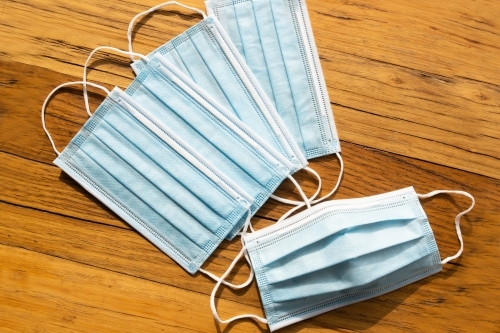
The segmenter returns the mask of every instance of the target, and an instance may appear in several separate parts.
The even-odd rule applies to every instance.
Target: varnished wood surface
[[[436,189],[464,189],[475,196],[477,205],[462,221],[465,245],[464,255],[438,274],[375,299],[348,306],[285,328],[280,332],[500,332],[500,209],[497,201],[500,196],[500,3],[494,0],[418,1],[388,0],[322,1],[308,0],[308,6],[342,144],[346,172],[335,199],[368,196],[413,185],[420,194]],[[217,325],[212,318],[208,301],[214,283],[201,274],[189,275],[52,164],[55,155],[40,125],[40,108],[46,95],[59,83],[81,79],[82,66],[90,50],[104,44],[126,49],[126,29],[131,16],[158,3],[149,1],[68,1],[25,0],[0,2],[0,206],[0,332],[266,332],[266,327],[246,319],[230,325]],[[200,20],[199,16],[173,6],[141,20],[134,32],[135,51],[146,53]],[[47,122],[58,147],[63,148],[86,120],[80,86],[60,91],[49,104]],[[443,195],[423,201],[443,258],[456,252],[458,245],[453,223],[455,215],[469,206],[468,199]],[[101,53],[93,64],[90,79],[103,85],[126,87],[133,77],[126,57]],[[246,312],[262,314],[256,283],[242,291],[221,290],[218,305],[223,318]],[[221,275],[239,249],[239,242],[224,242],[203,267]],[[337,158],[330,156],[314,160],[310,165],[324,177],[323,194],[334,185],[338,174]],[[257,229],[273,223],[288,207],[269,200],[253,220]],[[315,184],[304,172],[297,176],[307,193],[313,193]],[[237,282],[245,280],[249,269],[241,262],[234,277]],[[287,182],[277,191],[280,195],[299,198]],[[104,97],[97,90],[90,97],[94,108]],[[184,3],[202,9],[203,2],[191,0]]]

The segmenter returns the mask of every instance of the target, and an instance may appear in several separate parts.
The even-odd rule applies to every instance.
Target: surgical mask
[[[137,19],[167,5],[175,4],[191,10],[202,15],[203,20],[170,41],[164,44],[149,54],[148,58],[152,59],[154,54],[161,54],[171,70],[182,73],[202,88],[206,93],[250,127],[274,148],[293,163],[295,172],[307,165],[307,161],[268,98],[232,43],[229,37],[220,25],[215,17],[206,17],[203,11],[173,1],[169,1],[138,14],[131,21],[128,29],[129,51],[133,55],[132,44],[132,30]],[[133,69],[138,76],[145,66],[145,61],[139,60],[132,64]],[[134,62],[134,55],[130,58]]]
[[[304,0],[209,0],[205,2],[208,15],[216,16],[268,96],[274,103],[279,114],[293,137],[308,159],[340,152],[340,145],[325,83]]]
[[[249,317],[267,324],[272,331],[337,308],[381,295],[439,272],[444,264],[460,256],[463,251],[463,241],[460,229],[460,218],[474,207],[474,199],[470,194],[460,191],[435,191],[425,195],[418,195],[412,187],[372,197],[325,202],[274,225],[243,236],[244,248],[216,285],[211,296],[211,307],[216,320],[222,323],[228,323],[236,319]],[[244,253],[250,258],[267,319],[252,315],[242,315],[224,321],[219,318],[215,307],[214,298],[218,288]],[[460,249],[456,255],[441,260],[431,226],[419,201],[441,193],[459,194],[469,197],[473,204],[465,211],[457,215],[455,222],[457,234],[460,242]]]
[[[124,99],[138,110],[144,110],[154,116],[163,126],[168,128],[190,145],[193,150],[200,154],[222,173],[236,184],[248,195],[247,199],[253,202],[250,208],[251,216],[260,208],[282,181],[288,177],[297,186],[305,201],[308,200],[296,182],[290,175],[293,165],[266,142],[198,87],[194,82],[183,80],[163,64],[164,60],[160,54],[155,54],[140,74],[125,91]],[[244,221],[240,221],[227,235],[227,239],[232,239],[242,228]],[[85,67],[86,68],[90,59],[96,52],[110,47],[99,47],[91,53]]]
[[[307,161],[293,137],[290,133],[270,100],[218,21],[214,16],[206,17],[203,11],[182,4],[174,1],[170,1],[158,5],[138,14],[131,20],[128,30],[129,52],[133,61],[135,56],[132,47],[132,30],[137,19],[167,5],[174,4],[191,10],[202,15],[204,19],[194,26],[150,53],[146,59],[162,54],[162,65],[182,80],[186,82],[194,81],[208,95],[258,134],[262,139],[288,159],[293,165],[292,173],[303,168],[319,180],[318,191],[307,200],[312,204],[320,202],[333,194],[339,186],[343,173],[343,162],[341,156],[337,153],[340,163],[341,171],[334,189],[322,198],[314,200],[321,190],[321,178],[313,169],[306,167]],[[147,63],[144,59],[133,62],[132,67],[138,76]],[[298,206],[304,202],[281,198],[271,193],[270,197],[281,202]]]
[[[94,196],[190,273],[194,274],[225,237],[238,225],[247,220],[251,199],[242,189],[198,152],[192,149],[184,139],[178,136],[147,111],[128,103],[129,97],[117,87],[110,92],[103,87],[83,81],[62,84],[48,95],[42,108],[42,125],[58,157],[53,162]],[[102,89],[109,95],[62,152],[58,151],[45,126],[44,113],[48,101],[56,90],[75,83],[88,84]]]

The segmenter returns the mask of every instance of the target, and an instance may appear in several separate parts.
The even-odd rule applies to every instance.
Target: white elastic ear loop
[[[110,93],[110,91],[104,87],[100,85],[94,83],[82,81],[73,81],[75,82],[70,82],[64,83],[58,86],[51,91],[47,96],[43,104],[41,111],[41,116],[42,126],[51,144],[53,149],[58,156],[61,154],[57,149],[53,140],[49,132],[46,127],[45,118],[45,112],[47,104],[52,95],[58,90],[63,87],[76,84],[81,84],[85,86],[87,84],[94,87],[101,89],[107,93],[108,96]]]
[[[241,250],[237,256],[233,261],[221,278],[216,284],[211,294],[210,299],[210,306],[214,317],[219,323],[226,324],[239,319],[246,318],[250,318],[263,323],[268,324],[266,319],[253,314],[245,314],[236,316],[229,319],[225,320],[220,319],[215,304],[215,297],[216,293],[222,282],[228,275],[232,270],[238,261],[239,261],[246,251],[246,247],[244,245]]]
[[[317,190],[311,198],[308,198],[305,202],[306,204],[311,202],[316,198],[320,191],[322,185],[321,178],[318,173],[314,170],[308,167],[306,167],[303,169],[314,175],[318,180],[318,186]],[[302,204],[302,202],[282,198],[272,194],[270,197],[275,200],[283,203],[293,205],[297,205],[297,203]],[[301,188],[295,180],[293,179],[292,181],[296,186],[299,190],[299,192],[302,191]]]
[[[248,279],[243,284],[237,285],[225,281],[223,277],[221,278],[212,273],[200,268],[199,271],[204,274],[208,276],[217,282],[222,281],[222,285],[223,284],[233,289],[241,289],[249,285],[252,281],[254,276],[254,272],[251,264],[250,259],[245,252],[245,256],[250,268],[250,274]],[[238,234],[242,235],[246,234],[249,227],[251,230],[251,212],[249,208],[247,218],[245,224],[242,229],[242,231]],[[244,248],[243,240],[241,238],[242,246]]]
[[[340,163],[340,173],[336,185],[331,192],[321,198],[314,200],[310,199],[310,204],[315,204],[320,202],[334,194],[337,190],[340,184],[342,177],[343,177],[344,167],[343,159],[339,153],[336,153]],[[292,205],[296,205],[297,207],[292,208],[292,210],[288,212],[286,216],[287,216],[305,205],[302,201],[290,200],[281,198],[274,196],[270,196],[274,199],[281,202]],[[318,179],[320,179],[319,175],[313,171],[313,174],[317,175]],[[321,187],[321,179],[320,181],[320,186],[317,191],[319,191]],[[312,198],[316,198],[315,194]],[[308,204],[308,209],[310,206]],[[307,170],[310,172],[312,171]],[[281,220],[284,218],[280,219]]]
[[[89,55],[85,63],[83,71],[83,82],[87,83],[87,70],[89,63],[91,59],[95,53],[101,50],[109,50],[128,55],[130,54],[131,56],[135,55],[143,59],[147,62],[149,59],[145,56],[139,53],[137,53],[126,51],[116,48],[108,46],[102,46],[95,48]],[[84,84],[83,89],[83,93],[86,111],[89,116],[92,116],[89,105],[88,98],[88,94],[86,84]]]
[[[475,204],[475,200],[472,195],[464,191],[442,190],[437,190],[426,194],[417,194],[419,199],[425,199],[441,193],[453,194],[457,194],[465,196],[471,199],[472,203],[470,207],[466,210],[458,214],[455,219],[456,232],[460,242],[460,248],[458,252],[453,256],[447,257],[440,263],[444,264],[450,261],[459,257],[463,252],[464,246],[463,239],[460,226],[460,218],[472,210]]]
[[[312,201],[312,204],[315,204],[327,198],[337,191],[337,190],[340,185],[343,176],[344,170],[344,166],[343,161],[339,153],[337,153],[337,155],[339,159],[341,168],[340,169],[340,173],[336,184],[332,191],[323,197],[319,199]],[[277,222],[278,223],[282,222],[284,220],[296,211],[300,209],[306,205],[297,201],[294,202],[299,203],[301,204],[291,209],[280,218]]]
[[[203,11],[196,8],[185,5],[176,1],[169,1],[160,4],[138,14],[133,18],[129,24],[127,32],[128,44],[129,44],[130,60],[135,61],[133,54],[132,39],[132,31],[136,20],[143,16],[144,16],[165,6],[170,5],[177,5],[184,8],[191,10],[198,13],[202,15],[204,20],[207,16]]]

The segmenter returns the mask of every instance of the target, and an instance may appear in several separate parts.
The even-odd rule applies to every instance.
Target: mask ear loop
[[[304,198],[303,192],[300,186],[292,176],[288,176],[288,177],[294,184],[299,191],[304,200],[304,202],[310,209],[310,203],[316,198],[320,191],[322,185],[321,178],[318,173],[314,170],[308,167],[303,168],[303,169],[314,175],[318,180],[318,187],[314,195],[309,198]],[[275,200],[286,204],[294,205],[298,204],[302,204],[302,202],[282,198],[272,194],[270,197]]]
[[[43,104],[41,111],[41,117],[42,125],[43,129],[49,140],[55,153],[59,156],[62,154],[58,151],[52,138],[49,132],[46,127],[45,118],[45,112],[47,104],[49,100],[56,91],[64,87],[76,84],[89,85],[100,89],[106,92],[107,95],[109,95],[110,91],[104,87],[100,85],[94,83],[82,81],[76,81],[64,83],[58,86],[51,91],[47,96]]]
[[[199,271],[204,274],[213,279],[214,281],[219,282],[219,281],[223,284],[233,289],[241,289],[249,285],[252,281],[254,276],[254,272],[251,264],[250,259],[246,253],[245,254],[246,259],[250,267],[250,274],[248,279],[243,284],[237,285],[227,282],[224,277],[219,277],[212,273],[200,268]],[[247,219],[244,226],[243,226],[242,230],[238,235],[242,235],[246,234],[249,228],[253,231],[251,224],[251,212],[249,208],[247,216]],[[244,247],[243,240],[241,237],[242,247]]]
[[[475,200],[472,195],[464,191],[442,190],[438,190],[425,194],[417,194],[419,199],[424,199],[429,198],[438,194],[444,193],[451,194],[457,194],[465,196],[471,199],[472,203],[470,207],[466,210],[458,214],[455,219],[455,225],[458,238],[460,242],[460,248],[458,252],[454,255],[446,258],[440,263],[443,265],[448,262],[461,256],[463,252],[464,248],[464,244],[460,226],[460,218],[472,210],[475,204]]]
[[[284,215],[288,216],[295,211],[301,208],[306,205],[307,205],[309,209],[311,204],[315,204],[320,202],[334,194],[338,188],[343,175],[344,167],[343,159],[339,153],[336,153],[340,163],[340,172],[338,180],[336,185],[332,191],[326,195],[321,198],[314,200],[319,192],[321,188],[321,179],[319,175],[312,169],[308,168],[303,168],[314,175],[318,178],[319,182],[319,186],[317,192],[304,204],[303,202],[281,198],[273,195],[271,197],[276,200],[284,203],[297,206],[291,209],[292,210],[288,212]]]
[[[108,46],[101,46],[94,49],[89,55],[85,63],[83,71],[83,83],[84,81],[83,89],[83,93],[86,111],[89,116],[92,116],[89,105],[88,98],[87,85],[86,87],[87,81],[87,70],[89,63],[91,59],[95,53],[101,50],[105,50],[114,51],[123,54],[130,55],[132,58],[134,55],[139,57],[147,62],[149,59],[145,56],[139,53],[131,52]]]
[[[314,200],[310,203],[314,204],[318,203],[329,197],[334,193],[335,193],[340,185],[343,176],[344,170],[344,165],[343,160],[338,152],[336,154],[339,159],[340,163],[340,173],[336,184],[332,191],[320,199]],[[295,207],[291,209],[280,218],[277,222],[278,224],[287,218],[296,211],[300,209],[306,205],[307,204],[299,202],[295,200],[293,204],[300,204]]]
[[[243,288],[247,286],[252,282],[254,275],[253,268],[244,243],[243,236],[241,239],[242,248],[231,264],[225,272],[220,278],[204,270],[200,269],[200,273],[201,272],[207,275],[213,279],[217,282],[212,291],[210,298],[210,304],[212,312],[214,317],[219,323],[226,324],[238,319],[245,318],[251,318],[261,322],[267,324],[267,319],[251,314],[246,314],[233,317],[227,320],[222,320],[219,316],[215,304],[215,296],[219,287],[223,284],[234,289],[239,289]],[[249,265],[250,269],[250,275],[247,281],[242,284],[238,285],[234,285],[230,283],[225,280],[236,264],[240,259],[244,255]],[[241,234],[245,235],[251,226],[251,212],[249,208],[247,220],[242,230]]]
[[[206,14],[202,10],[192,7],[183,4],[176,1],[169,1],[160,4],[138,14],[133,18],[129,24],[127,32],[128,43],[129,47],[129,52],[131,61],[135,61],[132,43],[132,31],[136,20],[143,16],[144,16],[161,8],[170,5],[176,5],[193,11],[202,15],[203,19],[207,18]]]

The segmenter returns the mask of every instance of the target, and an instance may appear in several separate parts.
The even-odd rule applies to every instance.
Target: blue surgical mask
[[[54,162],[71,177],[190,273],[194,274],[225,237],[237,226],[246,220],[251,202],[249,195],[223,173],[215,167],[200,153],[191,148],[188,143],[164,126],[151,114],[127,102],[128,96],[116,87],[111,93],[104,88],[91,83],[87,84],[99,87],[107,92],[108,96],[62,152],[57,150],[45,126],[44,113],[47,102],[56,89],[75,83],[66,83],[53,90],[46,99],[42,109],[42,125],[58,156]]]
[[[202,11],[176,2],[169,1],[138,14],[131,20],[128,30],[129,52],[134,61],[134,53],[132,49],[132,30],[137,19],[167,5],[175,4],[192,10],[202,15],[204,19],[183,33],[151,52],[147,58],[153,59],[155,55],[162,55],[162,64],[184,82],[193,82],[215,101],[249,127],[266,142],[286,158],[293,164],[292,173],[303,168],[319,180],[318,190],[308,201],[313,204],[325,199],[333,194],[339,186],[343,172],[343,161],[338,153],[341,170],[336,186],[324,197],[314,200],[319,193],[321,186],[321,178],[314,170],[306,166],[307,160],[296,141],[297,137],[290,133],[270,100],[218,21],[214,16],[206,17]],[[132,67],[138,76],[145,67],[147,62],[143,59],[133,62]],[[298,206],[304,202],[280,198],[274,194],[269,197],[281,202]],[[320,132],[305,134],[313,136]],[[310,128],[304,130],[318,130]]]
[[[319,204],[277,224],[243,236],[244,248],[217,284],[211,296],[211,305],[215,318],[223,324],[239,318],[249,317],[268,324],[272,331],[337,308],[381,295],[441,271],[443,264],[460,256],[463,250],[463,243],[459,222],[460,217],[469,212],[474,206],[474,199],[470,194],[460,191],[437,191],[424,195],[418,195],[412,187],[366,198],[331,201]],[[234,266],[236,262],[246,252],[250,259],[267,319],[252,315],[244,315],[222,321],[215,310],[214,297],[217,289]],[[457,254],[442,260],[429,222],[419,201],[440,193],[445,193],[465,195],[472,200],[472,206],[455,218],[456,229],[461,246]]]
[[[202,15],[204,19],[192,27],[150,53],[147,58],[153,59],[154,54],[161,54],[166,61],[166,67],[170,63],[171,70],[175,70],[183,74],[193,81],[222,106],[233,114],[250,127],[274,148],[293,163],[295,171],[301,169],[307,165],[307,161],[280,117],[246,64],[215,17],[206,17],[202,11],[174,2],[169,2],[154,7],[135,16],[130,23],[128,31],[129,45],[129,52],[133,53],[132,48],[132,30],[137,19],[166,5],[176,4],[194,11]],[[132,67],[138,76],[145,66],[143,59],[133,62]]]
[[[308,159],[340,152],[340,144],[334,122],[328,94],[311,28],[306,6],[304,0],[207,0],[206,5],[208,16],[216,16],[270,99],[273,101],[280,116],[303,152]]]
[[[251,215],[255,214],[284,179],[289,178],[294,181],[290,175],[293,169],[293,164],[237,118],[220,105],[193,82],[184,80],[164,65],[165,59],[159,54],[155,54],[140,74],[125,91],[124,99],[137,110],[149,113],[155,117],[161,125],[168,128],[190,145],[192,149],[203,156],[222,173],[236,184],[245,192],[252,203],[250,210]],[[231,240],[242,228],[244,221],[240,221],[226,237]],[[91,52],[90,57],[97,51],[109,47],[101,47]],[[308,201],[299,186],[299,192],[303,195],[304,201]]]

